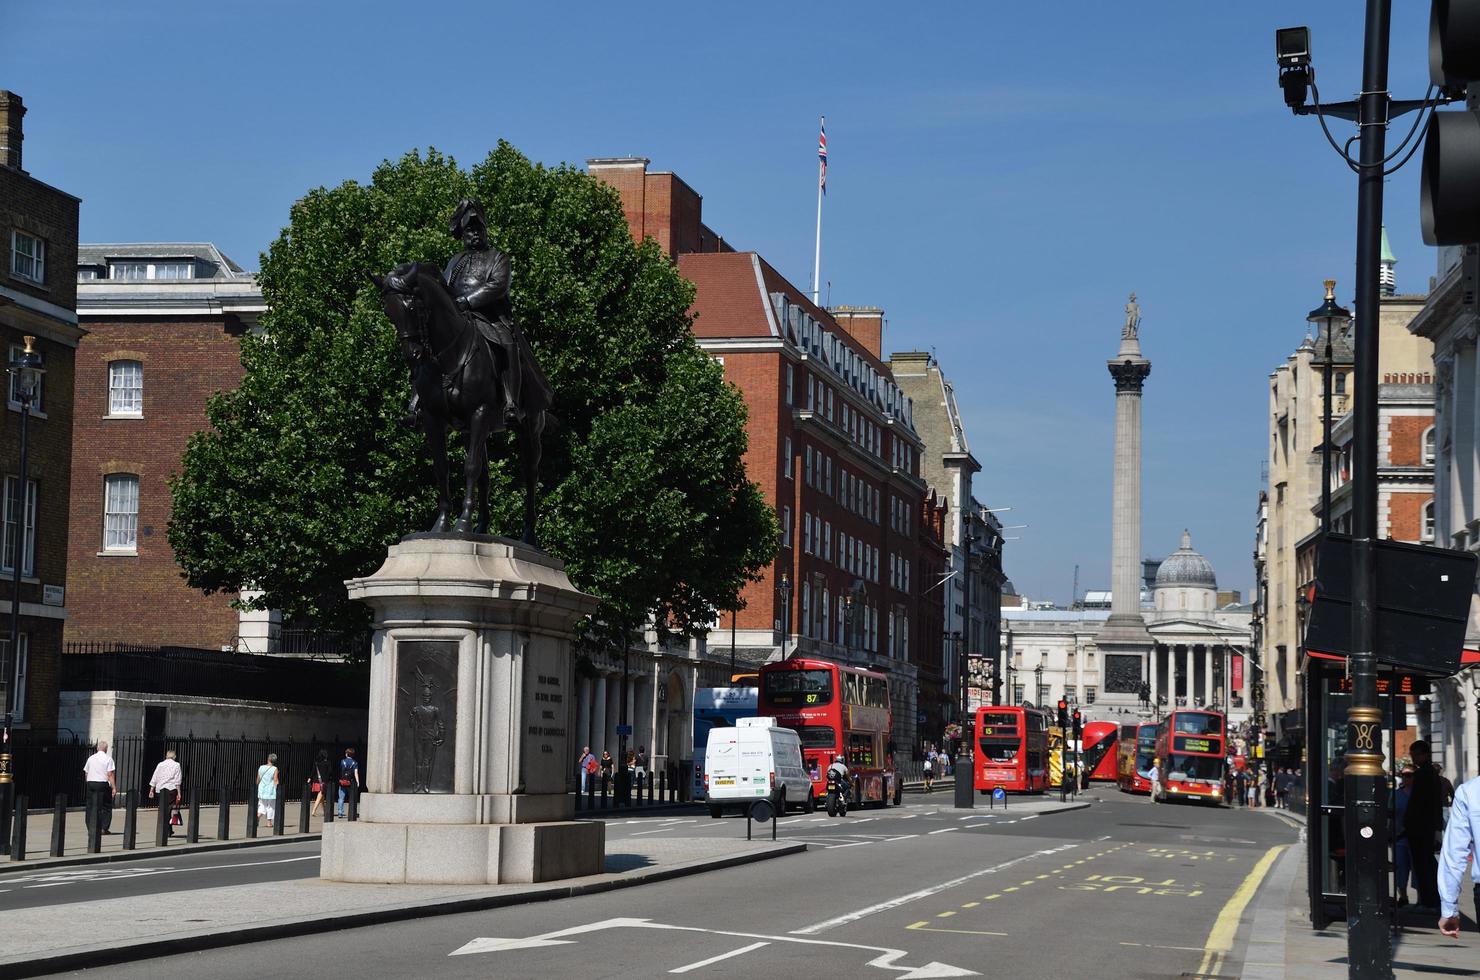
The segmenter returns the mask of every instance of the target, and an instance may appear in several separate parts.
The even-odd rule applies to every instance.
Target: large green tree
[[[459,246],[446,229],[455,202],[470,195],[485,202],[494,243],[512,257],[514,311],[556,393],[554,431],[546,430],[538,535],[543,547],[566,562],[574,584],[602,600],[587,637],[616,641],[651,618],[679,633],[702,630],[775,555],[775,517],[743,469],[745,408],[716,363],[697,348],[690,331],[693,290],[653,241],[632,242],[616,192],[576,169],[536,166],[505,142],[467,171],[434,150],[383,163],[369,181],[313,190],[292,207],[289,225],[262,258],[260,280],[266,304],[259,332],[242,337],[243,384],[209,402],[210,428],[192,437],[173,485],[174,508],[168,536],[189,584],[208,592],[262,591],[256,604],[337,628],[364,624],[367,611],[348,601],[342,580],[374,571],[390,543],[429,524],[435,510],[430,461],[420,436],[399,423],[409,392],[409,374],[369,277],[410,259],[444,264]],[[518,535],[521,500],[512,442],[496,436],[491,477],[495,533]]]

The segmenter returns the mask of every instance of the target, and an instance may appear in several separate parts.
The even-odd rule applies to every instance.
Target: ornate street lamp
[[[35,350],[35,336],[24,336],[24,350],[8,365],[8,373],[12,376],[15,399],[20,408],[19,464],[14,505],[15,525],[13,563],[11,618],[8,642],[0,654],[0,682],[4,685],[3,728],[0,732],[0,854],[10,854],[11,822],[14,809],[14,791],[11,749],[12,722],[16,706],[14,702],[20,639],[20,594],[25,554],[25,523],[28,452],[28,424],[32,405],[40,391],[41,378],[45,370],[41,354]]]
[[[787,659],[786,647],[790,628],[790,603],[792,588],[787,573],[783,571],[776,592],[781,596],[782,604],[782,624],[781,647],[780,651],[782,660]]]
[[[1330,461],[1332,421],[1332,376],[1334,365],[1332,339],[1338,327],[1344,329],[1351,319],[1351,313],[1337,304],[1334,297],[1335,280],[1328,279],[1323,282],[1327,293],[1322,304],[1307,315],[1308,322],[1315,324],[1324,337],[1322,390],[1323,394],[1322,477],[1322,535],[1330,532],[1331,490],[1331,465]]]

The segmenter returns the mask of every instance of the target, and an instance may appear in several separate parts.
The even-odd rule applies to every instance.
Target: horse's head
[[[382,304],[388,317],[396,328],[397,334],[409,359],[419,358],[424,353],[427,343],[426,304],[420,299],[418,281],[422,272],[419,263],[404,263],[397,266],[383,278],[371,274],[370,278],[380,291]]]

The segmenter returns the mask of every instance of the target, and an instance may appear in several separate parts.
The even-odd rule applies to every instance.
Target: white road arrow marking
[[[933,961],[921,966],[911,966],[897,962],[909,954],[905,950],[837,941],[797,938],[793,935],[770,935],[665,924],[637,918],[613,918],[584,925],[576,926],[525,939],[506,939],[486,938],[474,939],[448,955],[535,948],[574,943],[566,937],[619,928],[638,928],[696,933],[763,941],[718,957],[714,961],[749,952],[769,943],[786,943],[854,949],[876,954],[866,965],[896,972],[905,980],[929,980],[933,978],[977,976],[976,972]],[[691,969],[713,961],[702,961],[687,967]]]
[[[556,940],[537,938],[520,939],[476,938],[448,955],[462,955],[478,953],[497,952],[522,949],[529,949],[574,944],[575,940]]]

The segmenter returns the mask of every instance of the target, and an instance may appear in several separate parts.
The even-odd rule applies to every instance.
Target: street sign
[[[633,733],[633,726],[629,724],[627,725],[619,725],[616,726],[616,734],[619,736],[626,736],[630,737]]]
[[[993,788],[992,795],[994,801],[1003,801],[1006,794],[1004,788],[1000,786]]]

